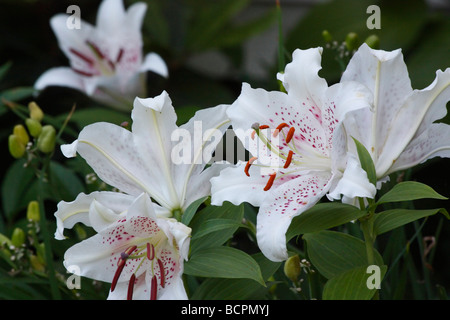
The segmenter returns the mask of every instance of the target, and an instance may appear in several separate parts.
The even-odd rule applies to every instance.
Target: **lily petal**
[[[243,202],[247,202],[255,206],[260,206],[263,202],[264,197],[267,195],[263,189],[267,183],[267,177],[261,175],[260,168],[252,166],[249,171],[250,178],[244,174],[245,163],[240,162],[236,166],[227,168],[221,171],[220,175],[211,179],[211,195],[212,193],[211,204],[219,206],[225,201],[229,201],[235,205],[239,205]]]
[[[438,156],[443,157],[450,158],[450,126],[442,123],[435,123],[412,141],[404,150],[400,156],[396,159],[386,174],[409,168],[426,161],[427,160]]]
[[[444,117],[447,113],[446,104],[450,96],[450,68],[443,72],[438,69],[435,79],[431,85],[422,90],[416,90],[409,96],[396,116],[393,120],[393,126],[389,128],[389,134],[385,142],[383,152],[380,156],[376,167],[378,173],[392,172],[392,168],[390,168],[393,164],[398,167],[394,162],[400,157],[404,160],[407,155],[402,155],[404,148],[408,149],[408,153],[412,156],[411,163],[415,163],[424,161],[423,156],[428,153],[431,158],[433,148],[440,148],[444,146],[445,142],[440,144],[435,141],[430,141],[427,145],[423,139],[428,135],[433,139],[440,134],[434,129],[427,134],[421,135],[430,127],[434,126],[433,122]],[[420,146],[425,149],[420,151],[416,148]],[[416,146],[410,149],[409,144]],[[445,137],[444,132],[441,137]],[[407,123],[409,125],[401,125]],[[445,130],[443,125],[441,127]],[[421,155],[417,154],[418,151]]]
[[[158,54],[154,53],[150,53],[146,55],[144,60],[139,69],[140,72],[149,71],[153,72],[162,76],[166,78],[169,76],[168,68],[165,62]]]
[[[84,91],[85,89],[84,83],[80,76],[74,72],[71,68],[65,67],[58,67],[50,69],[45,72],[39,77],[35,83],[34,88],[37,90],[42,90],[47,87],[52,86],[60,86],[67,87],[79,90]]]
[[[284,74],[277,74],[278,79],[282,81],[286,91],[296,99],[303,100],[308,100],[308,103],[313,105],[318,113],[323,103],[322,99],[328,86],[326,80],[318,76],[318,73],[322,67],[321,66],[321,56],[323,49],[319,47],[320,48],[312,48],[305,50],[296,49],[292,55],[292,62],[288,63],[286,66]]]
[[[361,167],[358,160],[353,156],[349,154],[347,161],[347,165],[345,171],[343,175],[339,180],[337,184],[327,195],[329,199],[341,199],[340,195],[344,195],[344,197],[353,199],[357,197],[368,198],[373,199],[376,193],[376,189],[375,185],[371,183],[368,179],[367,174]]]
[[[365,146],[372,153],[375,163],[382,150],[383,145],[389,133],[389,129],[393,124],[393,120],[406,99],[412,92],[411,84],[406,66],[403,60],[403,56],[400,49],[391,52],[380,50],[373,50],[364,43],[353,56],[342,76],[341,81],[356,81],[366,86],[374,94],[374,108],[371,119],[370,130],[365,130],[370,136],[370,143]],[[364,144],[365,137],[358,137],[358,140]]]
[[[331,177],[331,173],[323,172],[317,172],[299,176],[298,178],[284,183],[277,188],[272,188],[268,193],[260,208],[257,218],[257,236],[258,246],[266,257],[273,261],[282,261],[288,258],[286,246],[286,232],[293,218],[299,215],[312,206],[325,195],[328,190]]]
[[[75,224],[80,222],[88,226],[94,226],[98,230],[102,229],[113,222],[118,219],[101,219],[99,214],[94,220],[90,212],[90,208],[93,201],[97,201],[99,204],[103,203],[107,203],[109,208],[119,217],[119,213],[123,212],[130,205],[134,198],[128,195],[114,192],[94,192],[87,195],[81,192],[74,201],[70,202],[62,201],[58,203],[55,214],[57,225],[57,229],[54,237],[59,240],[65,239],[63,233],[64,229],[71,229]],[[101,224],[100,221],[104,221]]]

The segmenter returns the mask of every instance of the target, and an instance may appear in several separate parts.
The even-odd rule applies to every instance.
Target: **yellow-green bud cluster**
[[[25,126],[21,124],[14,126],[13,132],[9,137],[8,143],[10,154],[17,159],[22,158],[31,147],[30,142],[30,135],[36,142],[36,149],[45,154],[52,153],[55,147],[56,135],[56,129],[51,125],[42,125],[41,121],[43,120],[44,114],[40,107],[34,102],[30,102],[28,106],[29,116],[25,121]]]

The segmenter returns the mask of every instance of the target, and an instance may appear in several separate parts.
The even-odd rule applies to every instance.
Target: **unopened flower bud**
[[[37,271],[43,272],[45,271],[45,267],[44,265],[36,255],[30,255],[29,258],[30,263],[33,269]]]
[[[29,136],[24,126],[20,124],[16,125],[15,125],[13,129],[13,135],[17,136],[20,141],[23,145],[27,145],[27,144],[29,141]]]
[[[326,43],[330,43],[333,39],[333,38],[331,34],[328,30],[323,30],[322,32],[322,36],[324,40]]]
[[[290,257],[285,261],[284,268],[284,272],[285,274],[291,281],[296,282],[301,272],[300,259],[299,255],[295,255]]]
[[[56,135],[56,131],[54,127],[50,125],[46,125],[42,127],[41,135],[40,133],[37,143],[37,146],[40,151],[44,153],[49,153],[53,151],[55,147]]]
[[[34,200],[35,201],[31,201],[28,203],[27,212],[27,218],[29,221],[33,221],[38,222],[40,219],[39,202]]]
[[[350,51],[352,51],[356,50],[359,46],[359,38],[357,34],[353,32],[351,32],[347,34],[345,41],[346,48]]]
[[[26,150],[26,146],[22,143],[19,137],[13,134],[12,133],[9,137],[8,142],[9,151],[12,156],[17,159],[18,159],[24,156]]]
[[[30,134],[32,136],[35,138],[37,138],[40,134],[42,130],[42,126],[40,122],[36,120],[31,118],[27,118],[25,121],[25,123]]]
[[[30,118],[40,122],[43,119],[44,115],[43,111],[41,109],[35,102],[30,102],[28,106],[30,114]]]
[[[11,242],[13,246],[18,247],[19,247],[25,243],[25,240],[26,236],[24,231],[20,228],[15,228],[11,237]]]
[[[365,42],[370,48],[375,49],[379,49],[380,45],[380,40],[378,36],[376,35],[370,35],[370,36],[366,38]]]

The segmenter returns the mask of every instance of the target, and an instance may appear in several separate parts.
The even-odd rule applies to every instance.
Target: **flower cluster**
[[[185,124],[178,127],[176,111],[166,90],[156,97],[145,98],[143,71],[150,70],[167,77],[167,67],[159,56],[152,52],[143,59],[140,29],[146,6],[138,2],[125,11],[120,0],[105,0],[99,9],[96,28],[84,22],[81,30],[69,30],[61,25],[65,22],[62,16],[53,17],[51,24],[62,49],[69,59],[71,67],[51,69],[40,77],[35,85],[38,90],[51,85],[63,85],[78,89],[104,103],[126,110],[131,107],[131,129],[105,122],[94,123],[83,128],[75,141],[61,146],[62,154],[69,158],[80,155],[102,180],[119,191],[95,191],[89,194],[81,193],[73,202],[61,201],[55,214],[57,224],[56,239],[65,239],[64,232],[80,222],[93,228],[96,234],[66,250],[64,267],[79,266],[81,276],[111,283],[109,299],[188,299],[183,281],[184,265],[189,258],[192,230],[184,216],[199,199],[211,198],[211,206],[221,207],[227,201],[237,206],[245,202],[257,207],[256,232],[257,245],[266,258],[275,262],[286,261],[289,257],[286,237],[293,220],[314,206],[325,197],[329,200],[360,206],[361,212],[367,213],[365,203],[375,206],[376,193],[393,172],[412,167],[434,157],[450,157],[450,125],[435,122],[444,117],[450,96],[450,69],[436,72],[436,80],[423,90],[412,90],[401,50],[390,51],[376,50],[363,43],[351,58],[339,83],[330,85],[320,76],[322,47],[293,51],[292,60],[277,77],[285,91],[268,91],[243,83],[241,93],[231,105],[220,105],[199,111]],[[211,163],[212,155],[226,130],[231,127],[250,156],[235,163]],[[174,161],[174,152],[182,152],[188,161]],[[228,222],[218,219],[210,227],[219,229]],[[176,137],[199,137],[200,141],[188,139],[176,143]],[[371,157],[364,159],[361,149]],[[374,230],[369,230],[368,235],[374,236]]]

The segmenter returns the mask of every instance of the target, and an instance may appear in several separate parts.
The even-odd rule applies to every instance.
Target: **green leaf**
[[[12,61],[9,61],[0,66],[0,80],[2,80],[6,75],[10,69],[12,65]]]
[[[372,298],[377,289],[369,287],[367,283],[373,272],[368,272],[367,266],[361,266],[343,272],[331,279],[325,284],[322,296],[324,300],[368,300]],[[388,267],[384,265],[380,267],[379,271],[380,283],[383,278]]]
[[[202,282],[198,289],[193,294],[190,298],[196,300],[202,300],[206,299],[211,300],[232,300],[255,299],[264,299],[269,289],[269,288],[262,286],[260,283],[250,279],[234,279],[210,278]],[[269,279],[281,265],[281,262],[274,262],[269,260],[261,253],[253,254],[252,256],[259,265],[264,279]]]
[[[357,219],[365,215],[367,213],[354,206],[336,202],[331,202],[329,203],[319,203],[314,206],[293,219],[286,235],[287,240],[289,240],[296,235],[320,231],[341,225]]]
[[[15,213],[16,213],[21,209],[25,208],[29,201],[35,200],[35,195],[30,185],[35,185],[35,175],[33,169],[29,167],[25,167],[25,159],[20,159],[22,160],[15,161],[8,169],[3,180],[1,188],[2,204],[5,216],[8,220],[12,219]]]
[[[406,181],[397,184],[390,190],[386,193],[377,201],[377,205],[384,203],[392,202],[407,201],[427,198],[444,200],[449,199],[439,194],[427,185],[418,182],[410,181]]]
[[[326,278],[330,279],[345,271],[358,267],[367,265],[366,245],[363,241],[350,235],[344,233],[333,231],[322,231],[314,233],[307,233],[302,237],[306,240],[308,256],[314,267]],[[375,250],[375,261],[377,265],[382,265],[383,261],[381,255]]]
[[[200,229],[202,224],[209,220],[216,219],[228,219],[235,222],[236,224],[215,232],[207,234],[200,238],[191,239],[191,254],[193,254],[197,251],[203,249],[220,246],[230,239],[239,227],[239,225],[242,221],[244,214],[244,205],[236,206],[226,201],[222,206],[214,206],[210,205],[196,213],[189,226],[192,228],[194,234]]]
[[[369,152],[367,150],[364,145],[354,138],[353,137],[354,142],[355,142],[358,154],[359,159],[361,164],[361,167],[366,171],[367,175],[369,181],[376,186],[377,179],[375,166]]]
[[[245,226],[242,224],[230,219],[212,219],[206,221],[202,223],[198,229],[193,233],[192,238],[192,239],[196,239],[217,231],[221,231],[222,230],[231,228]]]
[[[186,225],[190,225],[189,224],[200,206],[208,197],[204,197],[199,199],[198,199],[190,204],[183,214],[181,220],[182,223]]]
[[[374,218],[374,233],[377,235],[387,232],[401,226],[419,219],[433,215],[439,212],[445,215],[449,220],[450,218],[449,214],[445,208],[441,208],[439,209],[418,210],[404,209],[394,209],[381,212],[376,214]]]
[[[234,248],[222,246],[222,247],[209,248],[197,251],[196,253],[191,256],[184,266],[185,267],[184,272],[189,275],[201,277],[224,278],[245,278],[254,280],[264,286],[265,284],[259,265],[251,256],[244,252]]]
[[[14,102],[30,97],[33,93],[35,91],[33,87],[14,87],[16,88],[9,89],[4,91],[0,93],[0,106],[4,105],[4,101],[14,101]]]

